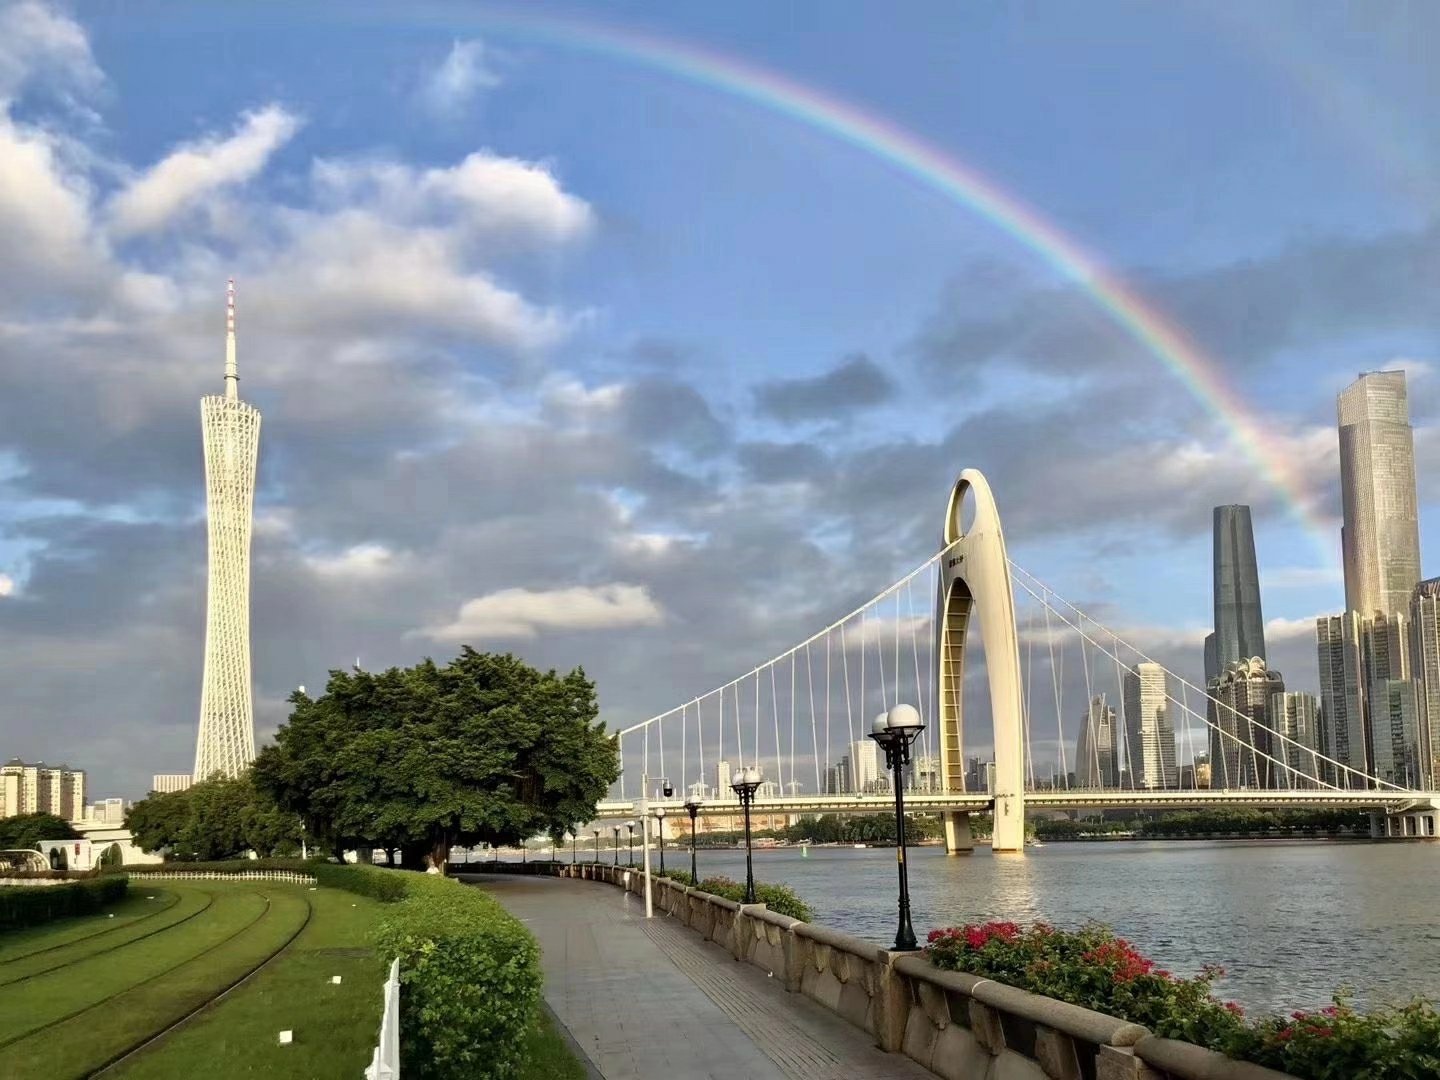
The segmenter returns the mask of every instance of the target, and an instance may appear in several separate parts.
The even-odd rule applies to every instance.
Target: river
[[[1021,856],[995,856],[981,846],[970,857],[948,858],[938,846],[910,849],[913,925],[920,940],[933,927],[996,919],[1074,927],[1088,920],[1104,921],[1167,969],[1190,975],[1206,963],[1219,963],[1228,971],[1216,991],[1252,1010],[1309,1008],[1327,1004],[1333,989],[1348,985],[1359,1003],[1400,1002],[1419,995],[1440,999],[1440,844],[1280,841],[1048,843]],[[804,858],[798,848],[755,849],[756,880],[789,883],[815,910],[816,921],[886,945],[893,941],[896,919],[896,866],[894,849],[815,848]],[[744,851],[701,849],[698,854],[701,877],[718,873],[743,881]],[[670,867],[689,869],[689,850],[665,852]]]

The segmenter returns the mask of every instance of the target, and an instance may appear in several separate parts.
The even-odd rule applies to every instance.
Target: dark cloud
[[[883,403],[893,397],[896,389],[894,382],[872,359],[857,353],[824,374],[810,378],[778,379],[760,384],[754,389],[756,406],[763,413],[783,421],[795,421],[824,419]]]
[[[737,446],[737,459],[747,477],[757,483],[766,484],[821,481],[831,464],[825,452],[812,443],[751,442]]]
[[[1315,239],[1292,245],[1276,253],[1185,275],[1166,275],[1138,270],[1125,275],[1143,297],[1194,337],[1201,350],[1241,377],[1284,350],[1332,346],[1343,337],[1401,330],[1419,331],[1435,340],[1434,282],[1440,279],[1440,227],[1439,223],[1417,232],[1395,232],[1376,237]],[[1089,295],[1074,287],[1017,291],[1008,277],[1001,281],[988,310],[976,310],[974,275],[966,275],[945,290],[935,313],[912,344],[925,370],[953,374],[1005,361],[1067,378],[1133,366],[1144,354],[1144,348],[1101,311]],[[981,284],[995,277],[986,267]]]

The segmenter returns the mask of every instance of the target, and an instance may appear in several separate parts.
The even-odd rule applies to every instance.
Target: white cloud
[[[120,192],[110,204],[113,224],[118,234],[129,235],[157,230],[216,191],[248,181],[262,170],[272,155],[292,137],[300,126],[299,118],[279,105],[273,104],[244,115],[234,133],[227,138],[210,137],[178,147]]]
[[[27,1],[0,6],[0,100],[12,100],[29,81],[45,79],[63,87],[73,87],[85,93],[94,92],[103,82],[103,76],[95,62],[83,27],[67,16],[40,3]],[[67,99],[67,104],[75,105],[74,99]]]
[[[14,580],[8,574],[0,573],[0,598],[7,597],[13,594],[14,590]]]
[[[551,590],[505,589],[464,603],[455,621],[447,625],[425,629],[421,634],[438,641],[481,640],[503,638],[533,638],[542,630],[575,631],[658,625],[663,619],[663,613],[644,586],[618,583],[593,587],[580,586]]]
[[[352,546],[337,554],[326,556],[307,556],[304,560],[306,566],[323,578],[338,579],[376,579],[394,574],[403,568],[404,559],[383,544],[365,543]]]
[[[1276,569],[1267,569],[1261,573],[1262,583],[1265,588],[1308,588],[1343,584],[1343,571],[1339,565],[1328,567],[1283,567]]]
[[[441,225],[464,230],[469,241],[490,240],[515,235],[559,244],[583,238],[594,225],[594,213],[586,202],[566,192],[546,165],[483,151],[473,152],[452,166],[416,169],[402,163],[382,161],[328,160],[315,163],[314,176],[318,194],[338,208],[362,206],[397,223],[413,226]]]
[[[1268,646],[1282,642],[1305,639],[1314,640],[1317,619],[1327,614],[1332,614],[1336,612],[1325,612],[1320,614],[1299,618],[1278,617],[1267,620],[1265,626],[1265,638]],[[1344,606],[1337,603],[1337,611]]]
[[[498,86],[502,80],[487,62],[487,48],[479,38],[463,41],[455,40],[444,61],[422,82],[419,95],[422,105],[439,116],[453,116],[464,108],[482,91]]]

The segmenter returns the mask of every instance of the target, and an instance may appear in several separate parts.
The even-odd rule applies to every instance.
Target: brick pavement
[[[470,880],[480,882],[531,929],[542,946],[546,1001],[605,1080],[933,1080],[933,1075],[903,1057],[878,1050],[870,1036],[807,998],[786,992],[782,983],[753,966],[735,961],[727,952],[657,910],[654,920],[643,919],[643,900],[599,882],[539,877],[478,875]]]

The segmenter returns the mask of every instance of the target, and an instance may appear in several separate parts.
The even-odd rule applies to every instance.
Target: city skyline
[[[14,754],[88,763],[102,792],[140,796],[153,775],[192,768],[206,583],[193,401],[212,390],[216,282],[238,276],[248,313],[245,397],[266,416],[253,513],[252,710],[261,743],[285,717],[289,692],[360,656],[376,670],[472,645],[595,676],[606,720],[619,726],[730,677],[836,616],[933,551],[935,502],[962,465],[985,470],[1000,503],[1012,556],[1197,680],[1212,612],[1211,508],[1249,505],[1262,574],[1267,657],[1292,688],[1316,690],[1314,618],[1342,610],[1335,396],[1363,369],[1407,370],[1423,544],[1440,534],[1440,412],[1430,281],[1436,120],[1424,109],[1431,66],[1413,55],[1438,15],[1420,12],[1406,33],[1284,3],[1246,14],[1252,33],[1200,11],[1059,10],[1038,25],[1014,11],[922,3],[882,18],[858,8],[827,12],[823,34],[750,2],[693,11],[647,1],[587,16],[625,41],[658,41],[655,52],[587,50],[456,12],[408,32],[405,9],[214,29],[198,11],[12,4],[0,9],[0,164],[24,183],[0,193],[0,320],[0,706]],[[1316,69],[1378,104],[1379,122],[1352,129],[1252,42],[1310,49]],[[1067,686],[1063,745],[1071,752],[1087,696]],[[220,32],[225,48],[200,54],[184,43]]]

